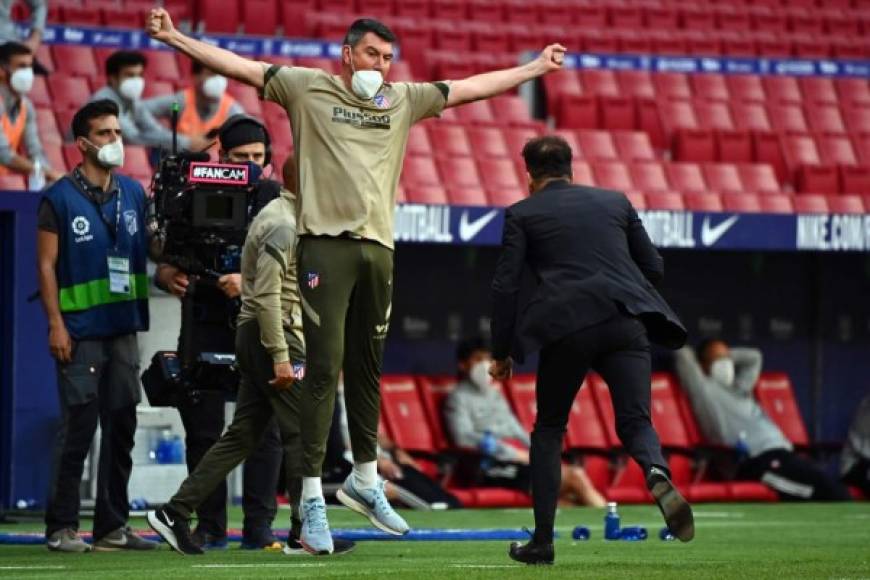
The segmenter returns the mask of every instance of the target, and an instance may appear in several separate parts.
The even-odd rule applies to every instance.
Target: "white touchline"
[[[67,569],[67,566],[55,565],[20,565],[16,566],[0,566],[0,570],[60,570]]]
[[[323,563],[282,564],[277,564],[264,563],[262,564],[210,564],[192,565],[191,568],[304,568],[323,567],[327,565]]]

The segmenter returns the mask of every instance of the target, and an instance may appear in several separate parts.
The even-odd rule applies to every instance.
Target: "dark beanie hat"
[[[237,114],[229,118],[224,122],[219,131],[219,137],[221,148],[226,151],[238,146],[260,142],[266,144],[267,138],[264,127],[260,122],[253,118],[242,114]]]

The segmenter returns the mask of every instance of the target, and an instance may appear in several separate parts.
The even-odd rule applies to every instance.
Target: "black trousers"
[[[278,506],[276,497],[282,466],[283,446],[280,431],[276,420],[273,416],[269,421],[260,444],[254,453],[246,459],[243,469],[243,494],[242,501],[244,517],[243,528],[243,536],[247,537],[253,534],[270,530],[277,513]]]
[[[654,465],[667,469],[658,437],[651,423],[650,414],[651,393],[650,389],[651,371],[649,344],[645,327],[636,318],[620,314],[602,323],[577,331],[542,349],[538,368],[536,394],[537,416],[531,439],[532,490],[535,520],[535,542],[552,543],[555,514],[561,480],[561,449],[571,406],[588,371],[594,368],[609,385],[615,413],[617,434],[628,453],[646,472]]]
[[[138,354],[136,334],[129,334],[107,339],[77,341],[74,345],[71,363],[58,364],[58,381],[61,417],[53,460],[53,474],[45,517],[46,537],[63,528],[79,529],[80,489],[84,464],[99,423],[102,430],[97,479],[97,493],[92,537],[96,540],[127,524],[129,509],[127,489],[132,466],[131,454],[137,422],[136,405],[139,399]]]
[[[865,497],[870,499],[870,461],[861,458],[842,478],[844,483],[860,488]]]
[[[786,449],[775,449],[767,451],[756,457],[743,461],[738,470],[738,478],[744,479],[759,480],[779,494],[781,500],[841,501],[847,501],[851,499],[848,489],[842,484],[826,474],[822,469],[810,461]]]

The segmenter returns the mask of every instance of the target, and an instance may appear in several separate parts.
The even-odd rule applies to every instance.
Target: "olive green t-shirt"
[[[296,272],[295,253],[296,240],[295,221],[295,203],[289,190],[282,189],[280,196],[272,200],[259,212],[249,228],[241,256],[242,303],[238,320],[239,326],[253,319],[259,322],[261,343],[276,363],[289,361],[289,351],[284,332],[291,332],[303,344],[301,314]]]
[[[385,83],[373,100],[364,101],[347,89],[340,78],[320,70],[298,67],[272,67],[267,70],[264,97],[284,107],[291,121],[299,180],[298,235],[323,235],[336,236],[347,233],[375,241],[393,249],[395,195],[399,180],[409,130],[413,124],[426,118],[439,115],[446,105],[447,85],[431,83]]]

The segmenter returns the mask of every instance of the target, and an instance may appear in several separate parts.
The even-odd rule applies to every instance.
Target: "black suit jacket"
[[[621,311],[638,317],[646,326],[650,340],[671,348],[680,348],[686,342],[686,329],[653,285],[662,279],[664,271],[663,260],[651,242],[633,206],[623,193],[556,181],[506,210],[502,249],[492,285],[494,311],[491,324],[494,356],[502,359],[510,354],[520,361],[528,354],[571,333],[604,321]],[[526,263],[535,276],[538,287],[518,318],[518,296],[522,271]]]

